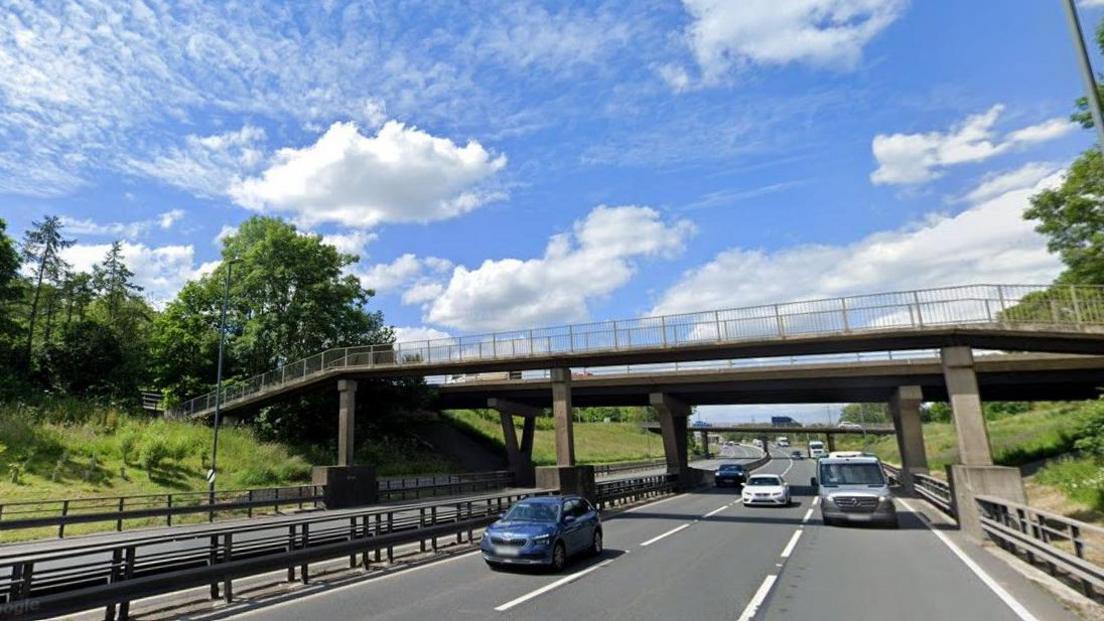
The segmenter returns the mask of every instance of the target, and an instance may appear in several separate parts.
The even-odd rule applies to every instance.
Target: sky
[[[1067,121],[1082,89],[1061,3],[1024,0],[989,3],[942,0],[644,0],[637,2],[378,2],[245,3],[8,0],[0,17],[0,214],[15,237],[46,215],[60,215],[74,244],[65,256],[77,269],[89,269],[117,238],[139,283],[157,306],[218,263],[220,239],[252,214],[277,215],[359,257],[352,269],[403,340],[903,289],[973,283],[1046,283],[1062,269],[1022,214],[1032,194],[1060,183],[1065,167],[1094,141],[1092,134]],[[1082,20],[1091,31],[1104,15],[1104,0],[1081,0]],[[820,420],[824,407],[781,409]]]

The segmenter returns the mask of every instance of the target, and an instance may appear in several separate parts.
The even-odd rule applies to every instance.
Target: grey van
[[[817,476],[812,479],[812,486],[817,487],[822,518],[825,525],[833,525],[845,522],[875,523],[893,528],[898,527],[898,518],[887,479],[877,458],[870,456],[856,456],[838,457],[830,456],[819,459],[817,467]]]

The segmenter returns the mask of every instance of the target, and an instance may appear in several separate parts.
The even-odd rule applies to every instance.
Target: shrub
[[[1089,458],[1074,458],[1066,457],[1051,463],[1038,472],[1037,480],[1041,483],[1059,488],[1070,498],[1096,509],[1104,509],[1104,467],[1096,460]]]
[[[148,434],[143,440],[139,453],[139,465],[148,472],[160,467],[162,463],[170,454],[168,443],[161,435]]]

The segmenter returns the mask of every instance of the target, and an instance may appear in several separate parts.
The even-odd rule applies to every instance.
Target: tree
[[[863,424],[880,423],[886,423],[888,419],[885,405],[880,403],[852,403],[844,406],[841,411],[840,421],[843,421]]]
[[[176,398],[195,396],[196,388],[213,383],[223,285],[229,260],[234,260],[228,314],[227,354],[224,372],[231,380],[255,375],[331,347],[390,342],[394,339],[390,329],[384,326],[382,313],[365,310],[372,293],[361,286],[357,278],[345,272],[357,257],[338,252],[334,247],[323,243],[320,236],[300,234],[293,226],[276,218],[254,217],[243,223],[235,234],[223,239],[222,262],[212,273],[187,284],[154,323],[153,348],[157,379]]]
[[[117,335],[108,327],[96,321],[84,320],[64,325],[59,341],[48,345],[46,359],[49,365],[49,374],[54,383],[70,394],[81,396],[93,396],[122,395],[135,392],[136,386],[125,377],[127,367],[123,348]]]
[[[22,251],[22,259],[33,266],[35,283],[33,291],[30,313],[28,320],[26,347],[26,360],[31,359],[36,321],[44,283],[57,283],[68,266],[60,256],[60,251],[72,245],[75,241],[64,239],[61,234],[62,224],[57,216],[47,216],[43,222],[32,222],[32,228],[25,233]]]
[[[86,310],[95,297],[95,292],[92,275],[86,272],[80,272],[71,275],[64,286],[66,305],[66,323],[72,322],[74,314],[78,321],[84,321]]]
[[[1104,284],[1104,158],[1096,148],[1082,154],[1071,166],[1066,178],[1058,188],[1046,190],[1031,198],[1031,207],[1025,211],[1025,218],[1038,221],[1035,229],[1047,238],[1048,250],[1058,254],[1067,268],[1057,281],[1064,284]]]
[[[23,279],[19,276],[20,257],[14,241],[6,233],[6,222],[0,218],[0,393],[7,392],[6,385],[10,385],[17,375],[15,371],[20,366],[17,361],[19,326],[14,319],[16,305],[22,297]]]
[[[113,323],[118,319],[120,310],[128,298],[143,290],[131,281],[134,275],[128,268],[122,258],[122,242],[117,240],[113,242],[102,263],[94,267],[93,276],[94,289],[105,299],[108,315],[108,320]]]

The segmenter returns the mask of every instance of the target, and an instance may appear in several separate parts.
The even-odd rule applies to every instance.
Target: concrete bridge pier
[[[950,467],[951,483],[959,528],[979,542],[985,538],[979,522],[975,496],[988,495],[1026,504],[1026,496],[1019,469],[994,466],[978,386],[971,347],[966,346],[952,346],[941,349],[944,378],[951,404],[959,451],[959,464]]]
[[[339,380],[337,386],[339,392],[338,431],[338,447],[337,464],[333,466],[315,466],[312,470],[312,484],[325,486],[325,495],[324,503],[327,509],[343,508],[367,505],[376,502],[378,495],[375,470],[370,466],[354,466],[355,434],[355,417],[357,382],[353,380]]]
[[[704,457],[707,459],[711,458],[710,448],[709,443],[709,435],[707,430],[700,430],[699,433],[700,439],[703,449]]]
[[[831,453],[836,451],[835,434],[827,433],[825,434],[826,440],[826,447],[828,452]]]
[[[895,390],[889,403],[889,411],[894,424],[901,461],[901,486],[910,494],[914,492],[914,474],[929,474],[920,418],[920,408],[923,401],[922,391],[919,386],[902,386]]]
[[[492,398],[488,400],[488,407],[499,412],[509,468],[513,474],[515,486],[530,487],[536,484],[535,468],[532,460],[532,451],[536,417],[543,413],[539,408],[503,399]],[[522,435],[519,443],[514,422],[514,416],[523,417]]]
[[[555,368],[550,371],[552,395],[552,409],[555,434],[557,465],[553,467],[541,467],[536,469],[536,484],[538,488],[558,489],[565,494],[577,494],[592,500],[596,500],[594,472],[593,466],[581,466],[576,464],[573,430],[573,413],[571,393],[571,372],[569,368]]]
[[[687,422],[691,412],[690,406],[666,393],[651,393],[648,399],[658,415],[663,442],[668,474],[677,475],[677,485],[679,489],[690,489],[704,482],[703,477],[711,476],[711,472],[690,468],[688,457],[688,442],[689,438]]]

